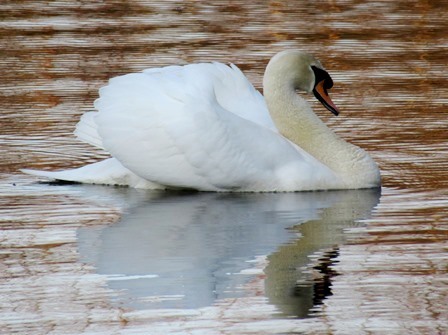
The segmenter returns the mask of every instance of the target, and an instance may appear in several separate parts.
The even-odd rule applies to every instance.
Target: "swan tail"
[[[76,126],[74,133],[78,139],[99,148],[104,149],[101,137],[98,132],[98,127],[96,123],[95,118],[98,112],[88,112],[83,114],[80,120]]]
[[[98,184],[124,186],[128,186],[137,188],[152,189],[164,189],[165,187],[159,184],[148,181],[136,175],[123,166],[119,161],[114,158],[110,158],[105,160],[74,169],[59,171],[46,171],[27,169],[21,169],[23,173],[39,177],[43,177],[53,180],[74,182],[92,184]]]

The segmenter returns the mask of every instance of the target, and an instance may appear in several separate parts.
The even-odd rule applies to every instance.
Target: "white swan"
[[[338,111],[326,92],[334,84],[318,60],[306,53],[295,50],[281,52],[273,57],[266,68],[263,82],[265,98],[253,87],[237,66],[217,63],[207,63],[149,69],[142,72],[113,78],[106,87],[100,88],[100,97],[95,103],[96,112],[89,112],[83,115],[75,131],[78,138],[108,151],[112,158],[76,169],[57,172],[22,170],[27,173],[48,178],[87,183],[125,185],[143,188],[185,188],[206,191],[294,191],[369,188],[380,186],[380,174],[377,165],[365,151],[339,138],[315,115],[307,103],[297,94],[296,90],[311,92],[332,112],[337,115]]]

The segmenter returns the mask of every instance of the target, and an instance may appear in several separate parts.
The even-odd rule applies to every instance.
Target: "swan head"
[[[273,80],[278,83],[282,82],[295,90],[304,91],[308,93],[312,92],[317,99],[331,112],[335,115],[339,115],[339,110],[332,101],[327,91],[332,88],[333,82],[330,76],[320,62],[313,56],[307,53],[297,50],[286,50],[275,55],[270,61],[267,66],[264,78],[264,87],[269,82]]]

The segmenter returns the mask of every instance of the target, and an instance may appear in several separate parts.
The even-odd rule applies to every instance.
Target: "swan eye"
[[[315,86],[322,81],[324,81],[324,88],[327,89],[331,89],[333,86],[333,81],[327,71],[324,70],[315,66],[311,66],[312,71],[313,70],[315,77]]]

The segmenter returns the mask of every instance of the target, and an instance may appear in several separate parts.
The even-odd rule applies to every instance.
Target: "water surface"
[[[243,2],[109,1],[105,3],[50,1],[4,1],[0,6],[0,195],[0,332],[25,334],[107,333],[277,334],[281,333],[412,334],[444,334],[448,326],[447,292],[448,166],[446,45],[447,41],[446,1],[372,1],[364,4],[357,1]],[[156,66],[205,61],[233,62],[240,67],[260,90],[263,71],[271,55],[287,48],[302,48],[317,55],[334,79],[333,99],[342,111],[340,117],[333,117],[309,96],[309,101],[322,119],[343,138],[368,150],[382,168],[383,191],[356,191],[252,195],[172,194],[80,185],[52,185],[35,183],[38,179],[20,174],[19,168],[58,169],[79,166],[105,158],[107,154],[77,141],[71,133],[81,114],[92,109],[98,90],[111,77]]]

